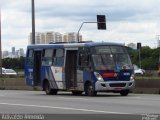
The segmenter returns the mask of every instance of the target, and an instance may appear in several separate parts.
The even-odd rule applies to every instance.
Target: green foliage
[[[160,48],[153,49],[149,48],[151,47],[145,46],[141,48],[140,52],[141,54],[140,53],[141,57],[141,64],[143,69],[148,70],[157,70],[158,68],[158,66],[160,63],[159,59],[160,55]],[[135,64],[139,66],[139,52],[138,50],[134,50],[130,48],[127,48],[131,58],[133,64]]]
[[[2,60],[2,66],[5,68],[18,69],[24,69],[24,57],[19,57],[21,58],[6,58]]]

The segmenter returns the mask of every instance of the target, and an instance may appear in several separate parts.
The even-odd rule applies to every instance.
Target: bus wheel
[[[85,94],[88,96],[96,96],[97,94],[97,93],[94,89],[91,83],[87,85],[86,84],[85,90]]]
[[[51,89],[49,82],[45,82],[45,86],[44,84],[45,88],[46,95],[56,95],[57,94],[57,90]]]
[[[121,96],[127,96],[129,92],[129,90],[124,90],[120,92]]]
[[[80,95],[84,92],[80,91],[72,91],[72,94],[75,95]]]

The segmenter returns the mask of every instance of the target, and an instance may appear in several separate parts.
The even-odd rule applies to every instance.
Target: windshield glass
[[[98,46],[91,48],[91,50],[92,56],[94,67],[96,70],[115,70],[128,69],[132,69],[132,66],[129,56],[126,51],[124,47],[120,46]]]

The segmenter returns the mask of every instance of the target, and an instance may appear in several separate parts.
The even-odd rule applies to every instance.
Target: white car
[[[145,74],[145,70],[140,68],[136,65],[133,65],[134,69],[134,73],[138,75],[144,75]]]
[[[8,76],[17,76],[17,73],[12,69],[8,69],[2,68],[2,74]]]

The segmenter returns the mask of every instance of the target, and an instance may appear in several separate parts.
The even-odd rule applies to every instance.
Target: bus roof
[[[98,46],[109,45],[124,46],[123,44],[119,43],[105,42],[91,42],[87,43],[57,43],[53,44],[55,43],[49,44],[42,44],[30,45],[29,44],[27,48],[30,49],[34,49],[49,48],[66,48],[79,47],[88,46],[89,47]]]

